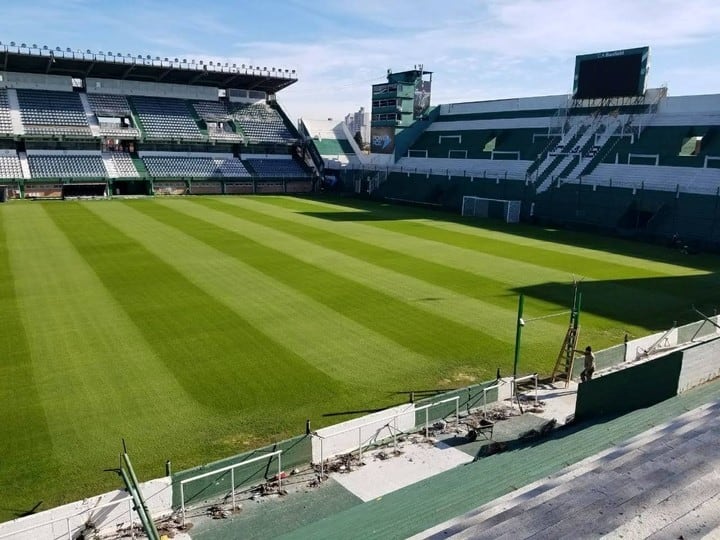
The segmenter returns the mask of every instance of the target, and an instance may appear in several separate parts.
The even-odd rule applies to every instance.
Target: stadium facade
[[[351,152],[351,143],[327,125],[314,132],[324,161],[326,178],[358,193],[399,202],[406,202],[460,211],[464,195],[499,200],[522,201],[521,219],[547,224],[602,231],[651,240],[680,242],[685,246],[717,250],[720,246],[720,95],[670,96],[667,88],[645,88],[650,64],[648,47],[577,56],[573,94],[446,104],[428,107],[419,115],[407,114],[407,100],[423,84],[429,98],[430,82],[421,80],[426,72],[416,69],[400,74],[388,74],[388,84],[373,86],[373,134],[392,136],[391,149],[377,147],[370,156]],[[396,119],[390,120],[389,107],[397,111]],[[378,87],[386,92],[378,97]]]
[[[43,48],[13,43],[0,47],[0,197],[5,198],[53,198],[81,196],[223,193],[294,193],[311,191],[314,167],[295,128],[275,100],[277,92],[297,81],[295,71],[255,66],[161,58]]]

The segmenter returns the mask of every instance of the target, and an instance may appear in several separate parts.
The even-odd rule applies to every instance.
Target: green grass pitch
[[[208,197],[202,198],[72,202],[14,202],[0,205],[0,412],[0,520],[9,520],[42,500],[44,508],[119,487],[119,478],[102,470],[116,467],[124,436],[141,480],[162,476],[167,458],[177,471],[301,433],[308,418],[315,428],[345,419],[344,412],[378,408],[406,401],[409,391],[458,387],[511,372],[518,294],[524,291],[526,320],[568,310],[573,276],[584,279],[580,342],[599,348],[621,342],[626,333],[633,337],[698,318],[691,305],[710,311],[718,302],[718,257],[682,254],[667,248],[538,227],[463,221],[449,214],[350,200],[318,200],[284,197]],[[567,315],[529,322],[524,328],[519,371],[550,373],[567,326]]]

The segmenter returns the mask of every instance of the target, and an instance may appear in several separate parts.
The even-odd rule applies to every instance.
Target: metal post
[[[517,377],[517,370],[522,328],[524,326],[524,322],[522,318],[523,313],[524,295],[521,293],[519,297],[517,321],[516,326],[516,334],[513,369],[513,393],[516,393],[515,380]]]
[[[323,449],[324,445],[324,439],[320,437],[320,449],[321,469],[321,479],[324,479],[324,453]]]
[[[537,408],[538,402],[538,376],[536,372],[534,376],[535,382],[535,405]]]
[[[429,407],[425,407],[425,437],[428,438],[429,436],[429,420],[428,415],[429,411]]]
[[[360,426],[358,429],[358,459],[361,460],[362,452],[362,441],[361,437],[362,437],[361,433],[362,429]]]
[[[184,485],[181,481],[180,486],[181,503],[182,519],[182,524],[184,527],[185,523],[186,513],[184,497]]]
[[[456,426],[459,425],[459,397],[457,398],[455,402],[456,404]]]
[[[68,536],[68,540],[72,540],[72,533],[70,523],[70,517],[66,518],[67,532]]]
[[[235,484],[234,469],[235,468],[231,469],[231,487],[232,501],[232,505],[233,511],[234,511],[236,507],[235,490],[234,491]]]

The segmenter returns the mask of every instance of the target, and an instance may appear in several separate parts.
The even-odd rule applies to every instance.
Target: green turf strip
[[[284,403],[288,406],[304,401],[313,390],[332,391],[332,381],[278,343],[266,337],[218,300],[190,282],[176,268],[165,263],[136,242],[89,211],[85,206],[75,204],[70,208],[48,207],[50,214],[109,291],[137,325],[158,356],[188,394],[203,406],[225,410],[245,410],[265,406],[268,395],[282,395]],[[307,377],[297,378],[294,373],[306,373]]]
[[[434,255],[434,260],[441,264],[488,276],[540,301],[567,305],[567,285],[574,275],[579,276],[582,264],[593,260],[587,257],[573,257],[563,278],[559,278],[557,271],[537,265],[519,263],[516,258],[532,257],[533,250],[526,246],[527,239],[522,239],[523,245],[508,243],[502,250],[496,246],[492,249],[505,254],[506,258],[485,254],[483,240],[476,240],[474,248],[456,246],[456,233],[427,226],[427,221],[406,222],[398,219],[398,209],[392,210],[393,220],[349,221],[326,222],[320,218],[325,208],[337,213],[338,206],[321,204],[304,200],[269,198],[230,199],[225,203],[266,213],[282,219],[330,229],[334,232],[360,240],[372,239],[375,244],[389,247],[394,244],[399,253],[420,257]],[[660,273],[644,277],[645,271],[637,269],[633,259],[623,256],[622,260],[630,260],[633,265],[615,265],[617,279],[596,279],[591,273],[583,285],[585,320],[600,331],[586,334],[597,345],[602,346],[620,341],[624,334],[639,335],[669,327],[674,321],[685,322],[696,320],[698,315],[691,308],[692,304],[710,311],[720,302],[720,280],[716,273],[708,274],[703,270],[646,261],[646,267],[666,271],[674,267],[684,275],[670,276]],[[607,264],[599,251],[589,268],[602,270]],[[696,261],[706,268],[717,268],[717,259],[705,257]],[[411,227],[411,230],[391,231],[385,227]],[[665,256],[666,248],[653,248],[656,255]],[[351,208],[347,216],[363,215],[355,208]],[[385,215],[385,207],[375,204],[371,209],[380,208],[379,215]],[[435,241],[427,240],[423,235],[429,229]],[[284,205],[289,205],[297,212],[288,213]],[[464,230],[473,231],[475,227],[463,226]],[[638,245],[641,251],[647,251],[647,246]],[[549,257],[554,251],[545,249]],[[587,237],[586,242],[590,243],[594,237]],[[620,328],[617,324],[618,320],[624,323]]]
[[[167,201],[153,206],[128,203],[154,218],[178,228],[199,240],[252,266],[257,270],[295,289],[364,326],[418,354],[423,354],[441,369],[448,365],[470,365],[474,358],[484,358],[477,350],[477,344],[481,339],[486,345],[487,352],[496,354],[507,346],[488,336],[475,332],[470,328],[432,314],[393,296],[379,284],[375,287],[359,284],[326,269],[344,265],[341,254],[327,250],[320,253],[311,244],[305,245],[297,239],[269,229],[256,227],[220,213],[215,214],[214,225],[189,215],[194,211],[200,216],[209,213],[188,201]],[[361,274],[365,270],[362,261],[357,261],[356,271]],[[377,271],[371,278],[382,283],[383,276]],[[393,284],[401,288],[404,276],[399,276]],[[444,339],[449,335],[455,335],[452,345]],[[489,369],[483,376],[490,376]]]
[[[119,228],[158,257],[173,264],[187,279],[212,297],[219,298],[225,305],[248,321],[257,331],[285,344],[287,348],[334,377],[336,384],[341,387],[344,381],[351,381],[352,385],[374,390],[380,381],[401,383],[414,373],[426,371],[433,364],[424,356],[418,355],[295,289],[280,282],[242,260],[228,255],[181,231],[146,215],[135,208],[144,208],[149,212],[158,212],[181,226],[186,217],[163,208],[152,201],[138,201],[120,206],[90,207],[105,219],[117,222]],[[226,231],[222,239],[229,249],[240,239]],[[243,257],[252,260],[257,255],[237,244]],[[222,233],[218,228],[201,222],[197,226],[209,228],[211,235]],[[307,401],[318,401],[317,391],[306,395]],[[355,397],[359,402],[368,403],[364,395]],[[344,292],[351,299],[354,292],[349,290]],[[272,402],[272,395],[267,393],[266,400]],[[295,376],[303,377],[301,370]],[[145,234],[152,229],[153,235]],[[292,273],[292,268],[284,270]]]
[[[561,256],[559,260],[568,255],[572,257],[571,263],[576,265],[583,258],[589,261],[603,260],[605,270],[618,269],[622,275],[629,268],[637,269],[632,275],[670,275],[697,274],[709,263],[711,271],[717,267],[717,260],[700,257],[689,258],[674,251],[643,243],[564,230],[558,230],[523,224],[507,224],[494,220],[475,220],[463,218],[454,213],[436,212],[410,207],[397,206],[353,199],[342,199],[332,202],[307,198],[274,196],[276,197],[257,197],[253,199],[296,213],[319,217],[327,221],[357,221],[386,227],[394,222],[410,223],[438,229],[463,239],[462,243],[482,246],[487,239],[503,254],[506,244],[526,247],[546,253],[549,258],[553,251]],[[648,268],[648,258],[652,261],[652,268]]]
[[[366,284],[384,285],[389,292],[408,302],[414,302],[428,310],[435,310],[444,316],[482,330],[501,321],[496,337],[511,343],[514,338],[514,323],[517,307],[517,296],[507,294],[504,284],[489,278],[481,278],[468,271],[441,265],[433,261],[432,252],[423,258],[400,254],[396,251],[374,245],[372,238],[362,241],[328,230],[320,220],[314,219],[312,224],[305,224],[289,219],[284,219],[245,207],[241,208],[227,200],[207,198],[193,202],[242,219],[237,230],[258,230],[264,240],[272,240],[271,234],[281,231],[296,237],[293,248],[295,256],[318,257],[328,256],[323,248],[335,253],[334,263],[326,268]],[[563,306],[536,303],[534,307],[540,315],[559,311]],[[210,216],[205,212],[207,220],[219,223],[217,215]],[[543,322],[544,330],[550,332],[554,327]],[[381,274],[386,276],[385,283],[378,283]],[[254,223],[267,228],[253,227]],[[382,268],[392,271],[383,273]],[[202,215],[195,210],[194,215]]]
[[[10,261],[11,235],[15,232],[12,226],[17,216],[14,208],[5,208],[0,215],[0,304],[0,327],[3,333],[0,345],[0,407],[3,412],[2,427],[0,434],[0,491],[3,495],[0,511],[0,521],[4,516],[8,519],[30,509],[42,496],[35,500],[28,496],[27,487],[39,483],[57,473],[57,465],[54,459],[52,440],[36,384],[36,375],[16,291],[15,275]]]

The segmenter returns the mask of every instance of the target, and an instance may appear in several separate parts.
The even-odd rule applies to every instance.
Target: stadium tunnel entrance
[[[62,198],[83,197],[107,197],[107,183],[70,183],[62,185]]]
[[[152,195],[153,192],[151,182],[148,180],[124,180],[112,182],[111,191],[112,195]]]

